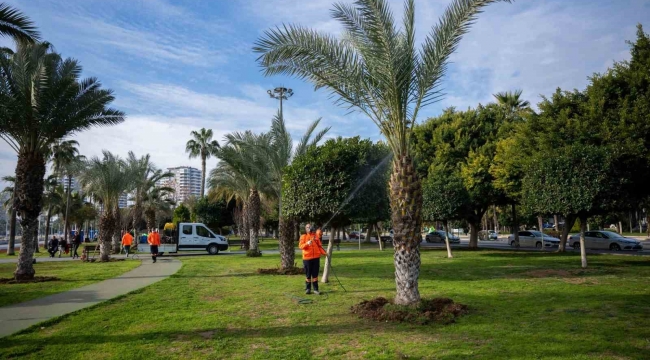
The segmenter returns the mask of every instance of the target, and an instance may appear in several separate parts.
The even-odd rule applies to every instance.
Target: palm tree
[[[4,3],[0,3],[0,36],[9,36],[19,41],[31,43],[39,39],[40,36],[32,21],[27,17],[17,10]]]
[[[107,151],[103,151],[103,158],[95,157],[86,162],[86,166],[80,177],[85,192],[93,194],[101,203],[103,207],[103,211],[100,216],[99,233],[100,255],[101,261],[108,261],[111,250],[111,240],[118,229],[117,215],[115,209],[117,209],[120,195],[129,190],[132,185],[132,179],[128,171],[127,163],[117,156]]]
[[[69,211],[69,207],[72,185],[72,179],[79,171],[85,160],[85,156],[79,155],[78,146],[78,142],[74,140],[67,140],[65,141],[59,141],[53,144],[51,148],[52,158],[52,169],[55,174],[62,178],[67,176],[66,202],[64,219],[65,217],[64,237],[67,242],[70,229],[70,222],[68,221]]]
[[[153,186],[148,188],[143,197],[143,201],[144,213],[148,229],[157,228],[157,214],[162,211],[163,212],[170,213],[174,202],[171,196],[174,192],[174,189],[167,187],[161,187]]]
[[[523,90],[519,89],[512,92],[500,92],[493,95],[499,105],[500,104],[506,111],[510,115],[523,110],[529,108],[530,104],[529,101],[522,100],[521,97]]]
[[[420,263],[419,244],[420,240],[422,196],[421,185],[414,168],[411,146],[411,134],[421,108],[439,99],[442,95],[439,88],[440,82],[447,69],[448,58],[456,49],[460,40],[485,6],[500,0],[454,0],[423,42],[420,51],[415,50],[414,0],[405,0],[402,29],[398,29],[386,0],[357,0],[354,6],[335,3],[332,17],[341,22],[344,29],[343,40],[297,25],[286,25],[269,30],[256,42],[255,51],[261,54],[258,60],[267,76],[278,74],[292,75],[309,81],[317,88],[326,88],[338,99],[336,103],[355,109],[368,116],[379,128],[393,152],[393,170],[390,180],[390,191],[394,237],[394,257],[397,294],[395,300],[396,304],[413,304],[420,301],[418,282]]]
[[[186,147],[186,152],[189,153],[189,159],[193,158],[200,157],[202,161],[201,197],[204,196],[206,173],[206,159],[207,159],[216,154],[220,146],[217,140],[212,140],[213,134],[211,129],[202,128],[199,132],[193,131],[191,133],[192,139],[187,142]]]
[[[32,279],[35,273],[33,266],[33,247],[38,223],[37,219],[42,209],[43,184],[46,167],[46,158],[52,144],[74,133],[98,126],[114,125],[124,120],[124,113],[107,107],[114,99],[112,91],[101,89],[101,84],[94,78],[80,80],[81,67],[76,60],[68,59],[64,60],[57,54],[52,52],[48,43],[29,44],[19,43],[16,52],[6,51],[0,52],[0,105],[0,135],[18,155],[16,170],[16,195],[14,199],[14,207],[18,214],[23,231],[23,237],[19,260],[14,275],[16,279]]]
[[[215,169],[211,170],[209,181],[211,189],[210,194],[211,199],[215,200],[220,199],[224,199],[228,203],[233,200],[236,204],[235,219],[242,242],[246,250],[249,250],[250,241],[249,243],[250,233],[248,227],[248,212],[247,205],[249,193],[249,188],[245,179],[240,173],[236,172],[226,163],[220,162]]]
[[[293,235],[294,224],[282,215],[282,179],[285,169],[291,163],[292,159],[305,153],[311,147],[315,147],[331,128],[329,126],[312,136],[321,119],[314,121],[308,128],[294,149],[293,140],[286,127],[282,114],[279,111],[273,120],[270,132],[271,140],[268,148],[261,148],[262,154],[268,156],[269,169],[271,177],[270,182],[270,187],[278,200],[279,212],[279,246],[281,258],[281,269],[287,269],[293,267],[295,258],[294,241],[295,239]]]
[[[45,239],[46,245],[49,234],[51,219],[53,213],[57,213],[62,209],[63,201],[63,189],[61,185],[58,180],[58,176],[54,174],[47,177],[44,182],[43,206],[47,207],[46,223],[45,234]]]
[[[15,193],[15,177],[11,176],[6,176],[2,178],[2,180],[11,184],[11,185],[4,188],[2,192],[7,195],[7,199],[4,203],[3,206],[6,210],[11,209],[10,214],[10,232],[8,244],[7,255],[15,255],[15,248],[16,226],[17,214],[13,206],[14,199]]]
[[[234,133],[226,135],[226,144],[220,148],[216,155],[221,162],[220,167],[225,171],[230,173],[232,178],[239,178],[247,188],[248,193],[247,200],[244,205],[246,216],[250,245],[250,251],[255,253],[259,252],[258,245],[258,234],[260,222],[261,206],[260,193],[267,194],[272,192],[267,157],[255,149],[268,148],[271,141],[270,133],[257,135],[249,131],[242,133]],[[238,185],[232,190],[241,190],[243,185]]]

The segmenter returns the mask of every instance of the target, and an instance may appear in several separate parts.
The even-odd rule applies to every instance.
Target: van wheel
[[[207,250],[210,255],[214,255],[218,254],[219,250],[218,246],[215,244],[211,244],[208,248]]]
[[[614,243],[610,245],[610,250],[615,251],[620,251],[621,249],[621,248],[618,244]]]
[[[536,244],[536,248],[538,249],[542,249],[543,246],[541,242],[537,242]]]

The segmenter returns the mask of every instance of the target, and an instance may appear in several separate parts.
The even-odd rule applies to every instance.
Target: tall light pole
[[[288,89],[284,87],[276,87],[275,89],[271,90],[267,90],[267,92],[271,98],[278,99],[279,99],[280,105],[280,115],[283,116],[283,100],[286,100],[293,95],[293,91],[292,89]]]

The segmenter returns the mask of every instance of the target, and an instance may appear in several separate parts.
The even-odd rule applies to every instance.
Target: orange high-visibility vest
[[[325,250],[322,248],[322,244],[320,239],[314,234],[305,234],[300,237],[299,247],[302,251],[303,260],[309,260],[314,259],[326,254]],[[312,241],[311,245],[307,244],[310,239]]]
[[[133,245],[132,244],[133,238],[130,233],[126,232],[122,238],[122,245],[127,246]]]
[[[156,246],[160,245],[160,237],[158,233],[157,233],[151,232],[153,233],[149,233],[147,240],[147,241],[149,244],[150,245],[156,245]]]

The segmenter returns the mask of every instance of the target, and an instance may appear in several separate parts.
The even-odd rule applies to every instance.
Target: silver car
[[[436,242],[443,243],[445,242],[446,232],[441,230],[437,230],[426,234],[425,241],[428,243]],[[449,236],[449,242],[452,243],[460,243],[460,238],[450,233]]]
[[[615,232],[597,230],[599,231],[589,231],[585,232],[585,248],[590,249],[611,250],[615,251],[624,250],[642,250],[643,247],[639,241],[635,239],[625,237]],[[580,249],[580,234],[573,234],[568,239],[568,244],[575,249]]]
[[[559,246],[560,240],[558,239],[534,230],[528,230],[524,231],[518,231],[519,236],[520,246],[523,247],[534,247],[539,249],[555,247]],[[509,235],[508,240],[509,243],[513,248],[515,245],[514,235]]]

